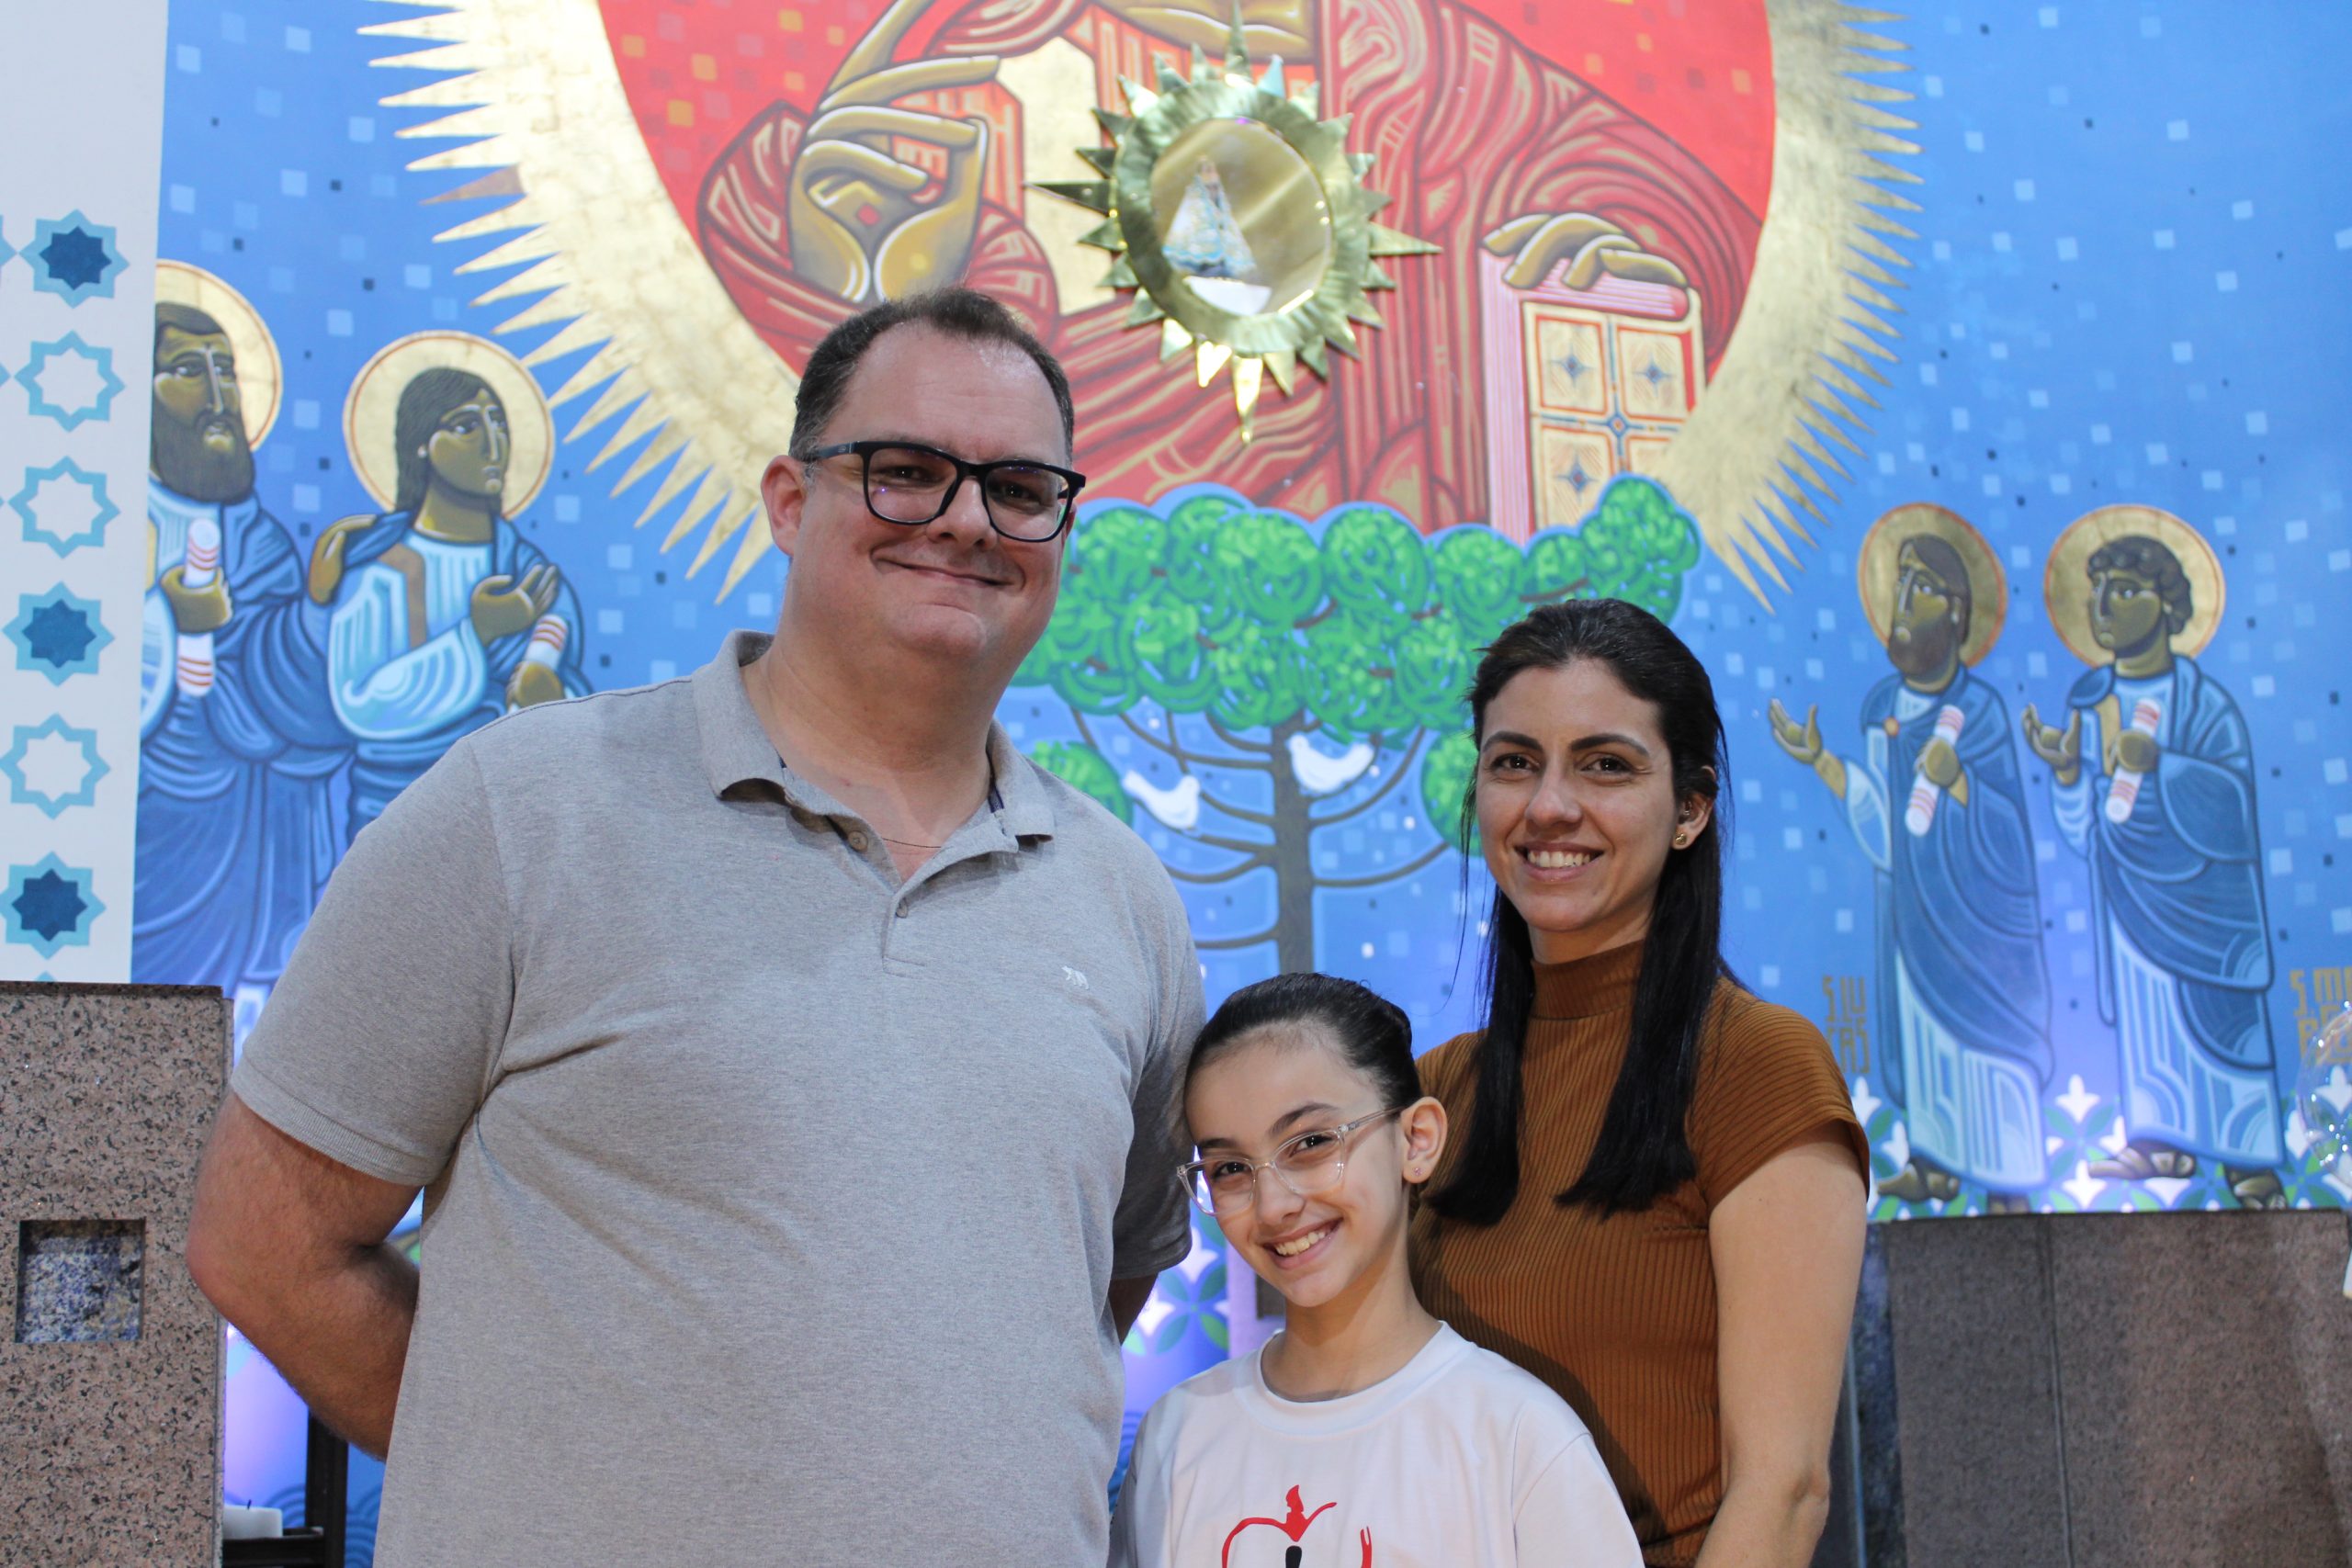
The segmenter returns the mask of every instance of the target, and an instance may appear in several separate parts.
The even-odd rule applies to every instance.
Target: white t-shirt
[[[1442,1326],[1405,1368],[1374,1386],[1340,1398],[1305,1404],[1276,1396],[1264,1383],[1258,1354],[1221,1364],[1167,1392],[1142,1421],[1112,1535],[1113,1568],[1641,1568],[1637,1540],[1589,1433],[1577,1415],[1539,1380]]]

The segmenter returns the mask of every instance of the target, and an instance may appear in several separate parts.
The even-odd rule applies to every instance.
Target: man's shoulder
[[[570,796],[596,784],[639,778],[650,768],[701,766],[689,676],[537,705],[509,712],[457,741],[450,754],[466,753],[492,795],[552,790]]]
[[[1107,862],[1136,901],[1152,898],[1174,904],[1181,914],[1181,904],[1162,862],[1132,827],[1091,795],[1067,782],[1033,760],[1022,755],[1016,764],[1028,769],[1052,816],[1056,843],[1082,857]]]

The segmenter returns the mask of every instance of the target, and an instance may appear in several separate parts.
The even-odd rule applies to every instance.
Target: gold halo
[[[2226,584],[2221,563],[2210,543],[2181,518],[2156,507],[2120,503],[2096,509],[2076,519],[2061,533],[2049,552],[2044,579],[2044,603],[2054,631],[2076,657],[2092,666],[2112,662],[2114,653],[2098,644],[2089,626],[2087,561],[2098,549],[2115,539],[2132,536],[2150,537],[2167,547],[2178,560],[2192,588],[2193,606],[2189,624],[2171,639],[2173,651],[2194,657],[2202,653],[2218,629],[2226,603]]]
[[[1863,540],[1858,570],[1858,592],[1875,634],[1883,644],[1889,633],[1886,616],[1894,597],[1900,546],[1911,537],[1928,533],[1951,545],[1960,555],[1968,576],[1971,599],[1970,627],[1960,651],[1961,661],[1973,667],[1993,648],[2006,622],[2007,593],[2006,575],[1994,550],[1974,527],[1958,514],[1933,503],[1916,502],[1897,506],[1878,518]]]
[[[187,263],[166,259],[157,263],[155,294],[157,304],[176,304],[200,310],[219,323],[231,344],[248,446],[257,450],[272,429],[283,400],[283,366],[273,336],[260,314],[242,293],[213,273]]]
[[[471,333],[443,330],[413,333],[389,344],[369,359],[354,379],[344,407],[344,433],[354,472],[379,507],[390,508],[397,494],[398,457],[393,425],[401,394],[419,372],[449,367],[470,373],[488,384],[504,407],[513,443],[509,484],[500,499],[502,514],[511,519],[526,509],[543,486],[551,468],[555,434],[545,393],[526,367],[506,349]]]

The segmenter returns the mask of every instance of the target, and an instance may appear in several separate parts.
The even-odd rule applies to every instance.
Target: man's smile
[[[1007,579],[974,570],[939,562],[904,560],[881,556],[883,564],[911,572],[949,581],[963,582],[988,587],[1006,586]]]

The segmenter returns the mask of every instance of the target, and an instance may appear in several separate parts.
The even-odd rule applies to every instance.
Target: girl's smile
[[[1391,1276],[1403,1282],[1407,1145],[1414,1135],[1396,1117],[1380,1115],[1380,1089],[1307,1024],[1244,1040],[1195,1073],[1188,1089],[1187,1111],[1204,1162],[1227,1173],[1228,1199],[1249,1193],[1238,1207],[1221,1207],[1216,1214],[1227,1239],[1252,1269],[1283,1293],[1295,1314],[1374,1292]],[[1322,1163],[1290,1173],[1265,1161],[1327,1128],[1334,1143],[1314,1145]]]

